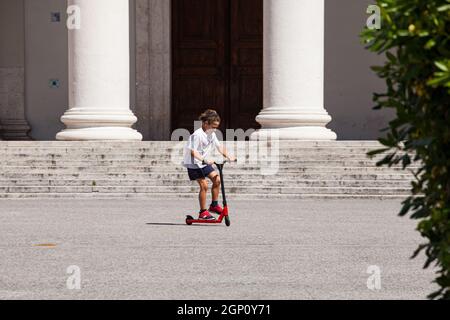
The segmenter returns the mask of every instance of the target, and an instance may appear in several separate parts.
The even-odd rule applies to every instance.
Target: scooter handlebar
[[[214,161],[215,165],[223,165],[227,163],[237,162],[237,158],[235,161],[225,160],[221,163],[215,162]]]

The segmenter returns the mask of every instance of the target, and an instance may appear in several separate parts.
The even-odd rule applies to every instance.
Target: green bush
[[[396,118],[389,123],[389,127],[382,130],[385,134],[379,140],[385,147],[367,154],[372,157],[378,154],[384,154],[378,166],[388,165],[389,167],[398,164],[405,170],[413,163],[420,165],[418,170],[413,170],[412,193],[402,204],[401,217],[411,213],[411,218],[419,220],[418,230],[427,241],[414,252],[413,258],[424,251],[427,257],[425,268],[432,266],[437,269],[436,281],[440,290],[429,295],[429,299],[450,299],[450,222],[449,218],[450,206],[450,0],[377,0],[376,4],[381,8],[381,28],[372,30],[366,27],[361,36],[368,49],[386,56],[384,65],[372,68],[380,78],[386,80],[387,92],[374,94],[375,110],[392,107],[396,112]]]

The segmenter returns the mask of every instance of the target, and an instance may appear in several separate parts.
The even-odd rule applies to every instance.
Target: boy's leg
[[[208,176],[211,181],[212,181],[213,185],[211,191],[213,204],[215,204],[218,202],[219,198],[220,189],[221,185],[220,177],[218,173],[214,171],[215,172],[211,172]]]
[[[203,178],[204,179],[198,179],[197,181],[200,187],[199,198],[200,209],[202,210],[206,210],[207,209],[206,202],[208,188],[208,184],[207,180]]]

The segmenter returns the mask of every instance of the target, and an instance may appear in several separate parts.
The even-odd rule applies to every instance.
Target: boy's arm
[[[234,157],[235,156],[229,155],[228,151],[224,146],[224,145],[220,143],[220,142],[217,138],[217,136],[214,136],[214,142],[216,147],[220,154],[221,154],[230,161],[232,162],[236,161],[236,158]]]
[[[214,161],[205,159],[206,158],[203,158],[199,152],[193,149],[191,149],[191,155],[195,158],[200,161],[202,161],[202,163],[208,163],[206,164],[210,165],[214,164]]]
[[[232,162],[236,161],[236,158],[234,156],[230,155],[229,155],[228,151],[223,145],[219,144],[217,148],[219,152],[220,153],[226,158]]]

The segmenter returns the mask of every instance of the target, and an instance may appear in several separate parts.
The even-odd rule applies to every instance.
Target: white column
[[[337,140],[336,134],[325,127],[332,119],[324,107],[324,0],[264,0],[264,104],[263,109],[256,119],[262,125],[262,129],[253,135],[253,139],[264,136],[274,129],[278,129],[280,140]]]
[[[79,7],[79,18],[74,24],[80,23],[80,28],[69,30],[69,109],[60,120],[68,127],[57,135],[57,140],[142,140],[142,135],[130,127],[138,121],[130,109],[130,97],[129,14],[129,0],[68,0],[69,10],[69,15],[75,17]]]

